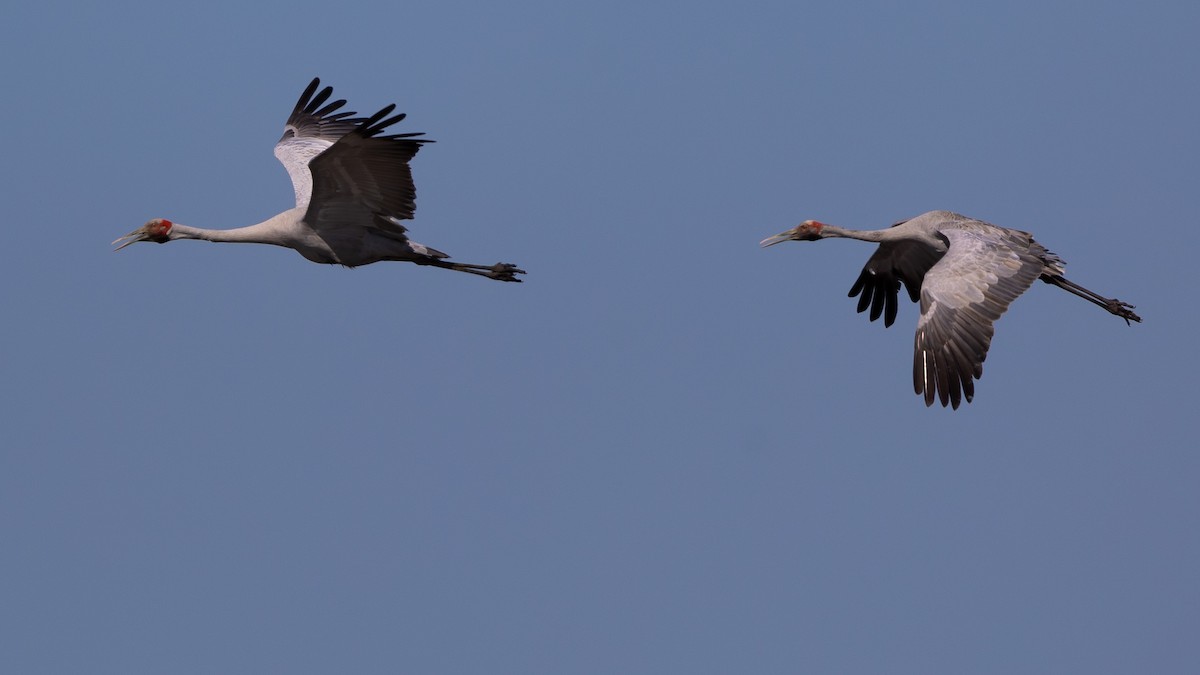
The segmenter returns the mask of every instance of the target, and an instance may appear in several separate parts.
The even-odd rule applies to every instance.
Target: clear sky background
[[[1192,2],[1012,2],[438,3],[17,3],[0,24],[5,225],[0,368],[0,671],[8,673],[1193,673],[1200,662],[1200,514],[1195,279],[1200,162],[1200,12]],[[1073,281],[1133,303],[1146,322],[1132,327],[1065,292],[1037,283],[1001,320],[974,403],[957,411],[929,409],[910,391],[914,304],[887,330],[857,314],[846,293],[873,247],[848,240],[758,248],[759,240],[810,217],[854,228],[878,228],[938,208],[1030,231],[1067,261]],[[271,152],[297,96],[315,75],[364,115],[394,101],[410,117],[397,128],[437,139],[412,162],[419,193],[412,237],[467,262],[515,261],[530,272],[522,286],[399,263],[350,270],[312,264],[287,249],[185,242],[112,251],[109,242],[157,215],[201,228],[249,225],[293,205],[290,183]]]

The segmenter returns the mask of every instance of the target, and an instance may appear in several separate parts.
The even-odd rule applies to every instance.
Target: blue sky
[[[0,485],[0,670],[25,673],[483,673],[1063,673],[1193,672],[1200,619],[1200,515],[1194,302],[1196,184],[1200,175],[1199,10],[1187,3],[602,3],[413,3],[329,7],[291,3],[30,5],[9,9],[0,31],[8,143],[0,161],[7,208]],[[759,249],[758,240],[808,218],[873,229],[937,208],[1032,231],[1085,287],[1134,303],[1146,322],[1132,327],[1061,291],[1038,283],[1001,319],[974,403],[955,412],[926,408],[910,389],[913,304],[889,330],[858,315],[846,294],[872,247],[847,240]],[[397,263],[350,270],[312,264],[284,249],[185,242],[112,251],[107,243],[155,216],[205,228],[249,225],[291,206],[291,184],[270,151],[298,93],[316,75],[365,115],[392,101],[410,116],[398,127],[437,139],[412,162],[419,196],[412,237],[467,262],[516,261],[530,273],[522,286]]]

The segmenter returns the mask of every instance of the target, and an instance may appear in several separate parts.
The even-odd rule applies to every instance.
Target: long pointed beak
[[[760,243],[760,247],[767,247],[786,241],[790,240],[794,230],[789,230],[764,239]]]
[[[139,229],[121,237],[113,241],[111,245],[121,244],[114,249],[114,252],[122,249],[133,243],[147,240],[146,233]]]

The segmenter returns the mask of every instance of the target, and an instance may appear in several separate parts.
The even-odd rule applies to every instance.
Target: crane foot
[[[485,274],[490,278],[508,282],[520,282],[523,281],[515,276],[517,274],[525,274],[526,272],[513,264],[507,263],[497,263],[486,270]]]
[[[1105,304],[1106,309],[1110,312],[1126,320],[1127,324],[1131,325],[1130,321],[1139,322],[1143,321],[1137,314],[1132,311],[1134,306],[1124,302],[1114,299],[1109,299]]]

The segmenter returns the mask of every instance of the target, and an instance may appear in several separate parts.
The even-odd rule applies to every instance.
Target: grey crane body
[[[871,322],[882,316],[887,327],[897,318],[900,286],[904,285],[912,302],[919,302],[921,314],[916,329],[913,370],[914,391],[930,406],[936,400],[957,409],[963,399],[970,402],[974,395],[974,379],[979,379],[994,330],[993,325],[1019,295],[1039,279],[1092,302],[1128,322],[1141,320],[1127,303],[1103,297],[1064,278],[1064,262],[1033,239],[1028,232],[1005,228],[947,211],[932,211],[882,230],[851,230],[810,220],[761,242],[763,247],[790,240],[811,241],[827,238],[850,238],[879,244],[850,290],[850,297],[858,296],[858,312],[868,311]]]
[[[337,264],[349,267],[355,267],[382,261],[408,261],[420,264],[423,257],[445,258],[445,254],[407,239],[403,234],[394,238],[381,234],[388,223],[382,223],[381,227],[364,230],[348,237],[339,237],[329,231],[321,232],[309,225],[305,219],[306,209],[297,207],[276,215],[264,222],[249,226],[229,229],[202,229],[171,222],[169,228],[163,219],[154,219],[160,234],[150,240],[193,239],[224,243],[260,243],[291,248],[310,261],[323,264]]]
[[[191,227],[160,218],[153,219],[137,230],[113,242],[119,249],[142,240],[163,243],[177,239],[196,239],[217,242],[270,244],[294,249],[309,261],[355,267],[382,261],[402,261],[471,273],[502,281],[517,282],[524,271],[511,264],[479,265],[449,261],[446,253],[411,240],[402,221],[411,219],[415,211],[415,189],[408,163],[424,144],[432,142],[418,133],[383,135],[387,128],[404,119],[405,114],[391,115],[396,106],[387,106],[369,118],[354,117],[354,112],[336,112],[346,103],[342,99],[326,104],[333,91],[329,86],[318,92],[319,79],[314,78],[300,97],[275,148],[275,154],[291,176],[297,206],[256,225],[222,230]]]

